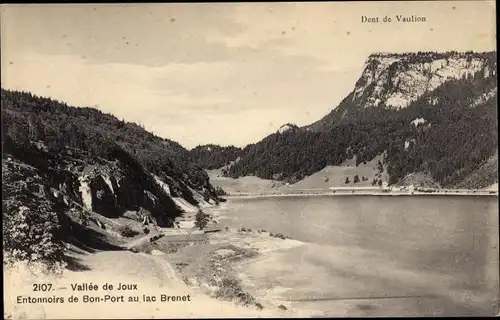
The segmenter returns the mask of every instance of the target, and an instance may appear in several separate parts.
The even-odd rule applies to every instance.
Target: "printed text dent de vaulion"
[[[362,15],[361,18],[361,23],[389,23],[393,22],[404,23],[418,23],[427,22],[427,18],[423,16],[413,15],[408,15],[382,16],[370,16]]]

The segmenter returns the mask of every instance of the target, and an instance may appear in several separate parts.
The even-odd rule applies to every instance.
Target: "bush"
[[[215,293],[215,297],[228,301],[236,300],[244,305],[248,305],[253,304],[258,306],[254,298],[249,294],[245,292],[237,280],[232,278],[223,278],[221,284],[219,288]],[[259,304],[261,307],[263,306]]]
[[[199,228],[201,230],[206,227],[207,223],[208,225],[209,218],[208,220],[208,215],[206,214],[201,210],[199,210],[195,217],[195,227]]]
[[[359,180],[359,176],[357,175],[356,175],[354,177],[353,183],[357,183],[361,180]]]
[[[148,228],[144,228],[143,230],[144,234],[149,234],[150,230]]]
[[[205,202],[209,202],[210,198],[211,199],[209,191],[206,188],[203,192],[203,198]]]
[[[222,188],[218,186],[217,188],[216,186],[216,194],[219,196],[223,196],[228,194],[222,189]]]
[[[127,225],[119,228],[118,232],[119,232],[121,236],[126,237],[131,237],[135,236],[139,234],[140,233],[132,229]]]
[[[3,203],[3,230],[4,262],[13,263],[20,261],[27,262],[28,264],[37,263],[41,263],[45,265],[50,269],[63,262],[64,254],[64,246],[61,236],[61,225],[57,214],[49,203],[45,201],[35,203],[38,205],[34,209],[22,204],[17,201],[7,201]]]

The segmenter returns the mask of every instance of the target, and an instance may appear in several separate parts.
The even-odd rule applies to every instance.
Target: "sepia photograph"
[[[3,289],[4,319],[257,318],[499,316],[499,244],[496,1],[435,1],[396,1],[55,4],[0,4],[1,74]]]

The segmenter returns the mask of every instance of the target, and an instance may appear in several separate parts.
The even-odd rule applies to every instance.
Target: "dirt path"
[[[151,238],[161,233],[152,233],[154,234],[149,234],[136,239],[130,241],[123,245],[121,246],[127,249],[149,242]]]

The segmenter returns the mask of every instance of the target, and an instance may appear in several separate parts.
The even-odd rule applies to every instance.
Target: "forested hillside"
[[[103,234],[121,234],[117,224],[109,219],[124,217],[143,223],[172,228],[175,218],[180,216],[188,203],[194,208],[202,202],[217,203],[219,199],[205,171],[191,161],[188,151],[175,142],[155,136],[137,125],[121,121],[113,116],[90,108],[75,108],[60,102],[23,92],[1,90],[2,136],[2,209],[5,257],[12,260],[59,262],[62,258],[62,242],[74,239],[78,244],[110,246],[102,238]]]
[[[43,141],[49,150],[56,152],[65,146],[83,150],[88,153],[90,162],[96,156],[107,157],[111,146],[117,145],[136,159],[149,171],[165,179],[169,177],[177,179],[187,186],[200,190],[204,188],[211,189],[205,172],[197,165],[191,161],[188,151],[179,144],[173,141],[155,136],[138,125],[120,120],[113,116],[92,108],[76,108],[50,99],[34,96],[29,93],[15,92],[2,90],[2,110],[3,132],[11,137],[17,145],[25,145],[32,141]],[[177,192],[187,192],[183,185],[178,183],[173,183]]]
[[[391,55],[385,55],[380,63],[374,62],[378,55],[371,56],[364,72],[354,91],[329,115],[319,122],[301,129],[272,134],[256,144],[245,149],[240,160],[229,168],[228,175],[234,177],[253,175],[268,179],[280,179],[291,182],[295,182],[330,165],[338,165],[347,159],[355,158],[357,164],[368,161],[386,151],[383,163],[387,168],[390,184],[394,184],[409,174],[415,172],[429,173],[442,187],[456,185],[482,165],[495,153],[498,144],[497,129],[497,100],[496,53],[480,54],[423,54],[413,54],[404,59],[400,56],[391,64],[384,60]],[[453,60],[448,64],[454,64],[455,74],[442,79],[439,85],[427,85],[431,89],[415,95],[411,90],[420,90],[409,85],[405,72],[411,69],[410,75],[415,79],[421,77],[415,73],[418,68],[411,63],[428,63],[440,58],[439,66],[445,69],[447,57]],[[395,101],[394,93],[408,104],[400,103],[399,107],[386,104],[382,99]],[[424,69],[419,72],[428,73],[433,69]],[[429,81],[435,78],[429,74]],[[464,73],[461,66],[469,71]],[[407,81],[405,86],[400,81]]]
[[[212,144],[204,145],[198,146],[190,150],[189,153],[192,161],[200,165],[201,167],[209,170],[221,168],[232,161],[236,160],[241,153],[242,149],[232,146],[223,147]]]

